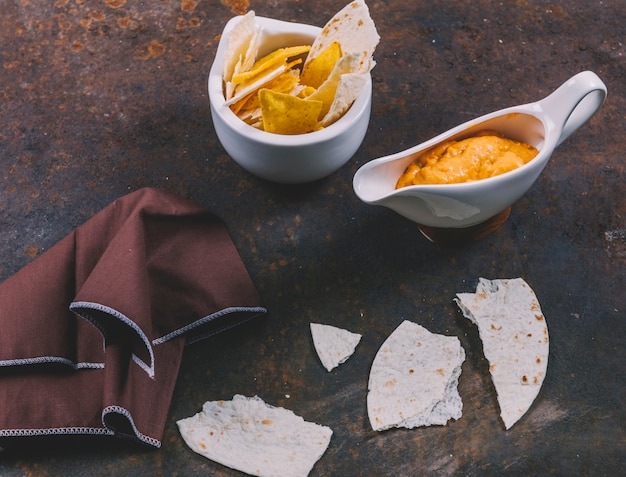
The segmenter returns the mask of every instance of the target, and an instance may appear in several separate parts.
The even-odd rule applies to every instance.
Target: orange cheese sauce
[[[425,184],[446,184],[466,182],[479,180],[499,175],[517,168],[528,162],[538,154],[538,150],[530,145],[505,138],[492,131],[484,131],[472,137],[460,140],[450,140],[440,144],[420,155],[414,162],[409,165],[397,182],[396,189],[412,185]]]

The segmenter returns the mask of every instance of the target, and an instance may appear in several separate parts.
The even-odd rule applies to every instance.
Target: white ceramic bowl
[[[362,166],[355,175],[353,182],[355,192],[360,199],[368,204],[384,206],[421,225],[439,228],[465,228],[484,223],[499,214],[524,195],[543,170],[555,148],[592,116],[604,102],[607,93],[606,86],[596,74],[586,70],[572,77],[549,96],[538,102],[503,109],[462,124],[430,140],[401,152],[373,160]],[[525,165],[501,175],[477,181],[454,184],[416,185],[395,189],[396,182],[405,169],[423,151],[431,148],[445,140],[462,138],[474,135],[482,130],[495,130],[507,137],[533,145],[539,150],[538,155]]]
[[[343,117],[333,124],[319,131],[296,135],[284,135],[264,132],[253,127],[240,120],[225,103],[222,78],[223,56],[227,48],[228,34],[240,17],[235,17],[228,22],[224,29],[208,79],[208,90],[212,117],[217,136],[227,153],[242,167],[256,176],[275,182],[296,184],[315,181],[331,174],[344,165],[355,153],[361,145],[369,123],[372,87],[370,75],[363,91]],[[281,21],[257,16],[255,21],[263,30],[259,55],[262,56],[278,48],[312,43],[322,29],[314,26]]]

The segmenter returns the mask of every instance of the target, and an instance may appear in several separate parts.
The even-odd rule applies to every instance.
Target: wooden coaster
[[[500,227],[508,218],[512,207],[507,208],[495,216],[482,223],[473,226],[462,228],[445,228],[431,227],[418,224],[419,229],[424,236],[429,240],[434,243],[446,245],[461,245],[481,239],[488,235]]]

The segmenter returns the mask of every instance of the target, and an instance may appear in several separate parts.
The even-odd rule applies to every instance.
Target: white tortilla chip
[[[332,43],[336,41],[340,44],[342,55],[358,53],[361,61],[359,72],[365,73],[371,70],[375,65],[372,56],[380,39],[374,23],[369,13],[369,9],[363,0],[355,0],[347,5],[333,16],[322,29],[321,33],[314,42],[308,55],[305,65],[318,55]]]
[[[455,300],[465,317],[477,325],[485,356],[490,364],[489,368],[494,386],[496,391],[502,419],[506,429],[510,429],[528,410],[538,394],[546,374],[549,350],[549,339],[546,321],[534,292],[522,278],[513,279],[489,280],[480,277],[476,293],[459,293]]]
[[[315,349],[322,364],[329,372],[333,369],[347,360],[354,352],[358,343],[361,339],[362,335],[343,329],[329,325],[315,323],[311,323],[310,328]]]
[[[255,11],[249,11],[238,21],[229,33],[228,39],[227,48],[224,54],[223,65],[223,80],[226,87],[226,99],[230,99],[234,90],[234,86],[230,82],[233,76],[252,67],[255,61],[259,47],[260,29],[255,22]]]
[[[321,127],[325,127],[336,121],[345,114],[364,89],[367,82],[367,75],[359,73],[348,73],[342,75],[337,86],[334,99],[329,110],[320,122]]]
[[[266,477],[299,477],[308,475],[316,462],[325,452],[330,442],[332,432],[330,428],[306,421],[289,410],[283,408],[270,406],[257,396],[250,398],[236,394],[231,401],[210,401],[205,403],[201,412],[188,418],[177,421],[181,435],[189,447],[197,453],[226,466],[252,475]]]
[[[359,58],[357,54],[349,54],[341,57],[335,65],[328,78],[310,95],[305,98],[308,100],[318,100],[323,102],[323,106],[321,114],[323,117],[327,115],[336,99],[339,86],[345,75],[358,72]]]
[[[418,324],[408,321],[403,321],[381,346],[373,362],[369,378],[367,404],[370,423],[374,430],[380,431],[395,427],[413,428],[418,426],[445,425],[449,419],[459,419],[462,414],[462,401],[457,388],[462,364],[465,359],[465,352],[457,337],[433,334]]]

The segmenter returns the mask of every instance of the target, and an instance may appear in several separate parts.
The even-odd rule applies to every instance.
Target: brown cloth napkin
[[[164,191],[145,188],[118,199],[43,254],[0,285],[0,446],[8,447],[14,441],[25,436],[72,435],[84,434],[126,437],[150,446],[159,448],[185,344],[200,340],[266,312],[259,295],[222,221],[196,204]]]

